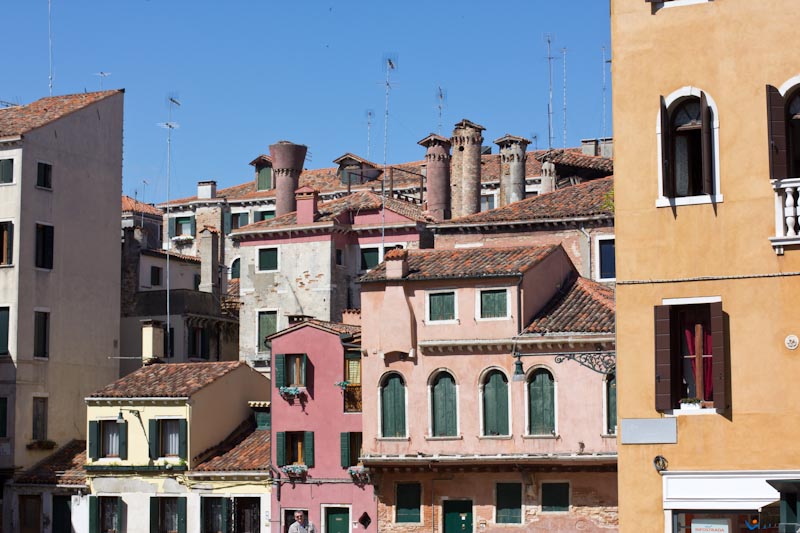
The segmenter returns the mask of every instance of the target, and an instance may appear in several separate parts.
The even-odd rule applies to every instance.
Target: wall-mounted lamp
[[[660,455],[654,456],[653,463],[654,467],[657,472],[660,473],[667,470],[668,464],[667,459]]]
[[[596,372],[607,375],[616,373],[616,351],[598,349],[597,351],[585,352],[540,352],[526,353],[516,352],[512,353],[512,357],[516,358],[515,367],[512,381],[525,381],[526,378],[521,360],[521,356],[553,356],[555,363],[559,364],[568,361],[573,361]],[[597,348],[602,348],[599,344]]]
[[[120,409],[116,422],[118,424],[124,424],[125,422],[123,411],[126,411],[133,414],[141,423],[141,411],[136,409]]]
[[[512,381],[517,382],[525,381],[526,378],[521,359],[522,354],[516,351],[513,356],[517,359],[514,364],[514,372],[512,377]]]

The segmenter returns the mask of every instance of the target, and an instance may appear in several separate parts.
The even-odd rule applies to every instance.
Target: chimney
[[[493,142],[500,147],[501,166],[500,183],[499,207],[525,199],[525,186],[526,154],[527,146],[531,143],[527,139],[507,134]]]
[[[583,155],[594,156],[598,155],[599,152],[598,147],[598,139],[581,139],[581,152]]]
[[[483,140],[482,132],[485,128],[466,119],[464,119],[455,125],[452,138],[453,154],[453,174],[451,183],[452,213],[454,217],[469,215],[480,211],[481,176],[481,148]]]
[[[404,249],[395,249],[386,253],[384,259],[386,266],[386,279],[403,279],[409,272],[407,257],[408,257],[408,251]]]
[[[450,150],[451,144],[449,140],[441,136],[432,133],[417,143],[427,148],[425,157],[426,163],[427,192],[428,196],[427,209],[436,220],[445,220],[450,219],[452,215],[450,201],[451,186],[450,173]]]
[[[352,325],[361,326],[361,314],[360,309],[344,309],[342,312],[342,323],[345,324]]]
[[[613,158],[613,137],[599,138],[599,151],[598,155],[602,157]]]
[[[275,216],[278,217],[296,210],[295,192],[298,188],[299,178],[302,171],[308,146],[295,144],[288,141],[280,141],[269,147],[272,162],[276,193],[276,209]]]
[[[305,225],[312,224],[315,220],[318,210],[318,192],[309,186],[305,186],[295,191],[296,211],[296,221],[298,225]]]
[[[198,249],[201,265],[201,275],[199,289],[202,292],[212,293],[216,302],[220,297],[219,274],[219,237],[217,231],[205,227],[198,233],[199,237]]]
[[[555,165],[551,160],[546,160],[542,163],[541,176],[541,182],[539,194],[542,194],[554,191],[556,187],[556,172]]]
[[[197,193],[198,199],[212,199],[216,198],[216,181],[210,180],[212,181],[202,181],[198,182]]]
[[[163,359],[164,353],[164,325],[163,321],[147,319],[141,321],[142,325],[142,356],[143,366],[154,361]]]

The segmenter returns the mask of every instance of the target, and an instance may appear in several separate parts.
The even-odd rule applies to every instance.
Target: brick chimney
[[[311,224],[315,221],[318,210],[318,191],[308,186],[305,186],[295,191],[296,211],[296,221],[298,225],[306,225]]]
[[[501,165],[499,207],[525,199],[525,174],[526,154],[527,146],[531,143],[527,139],[507,134],[493,142],[500,147]]]
[[[211,180],[209,181],[202,181],[198,182],[197,191],[197,195],[198,199],[212,199],[216,198],[216,181]]]
[[[142,325],[142,358],[143,366],[156,360],[164,359],[164,325],[163,321],[147,319],[141,321]]]
[[[453,148],[453,169],[451,183],[452,215],[455,217],[473,214],[480,211],[481,174],[481,148],[483,140],[482,132],[485,128],[466,119],[464,119],[455,125],[451,141]]]
[[[387,279],[403,279],[408,273],[408,251],[404,249],[394,249],[385,254],[384,260],[386,264],[386,275]]]
[[[198,251],[201,263],[201,275],[199,289],[202,292],[212,293],[216,302],[220,296],[219,273],[219,237],[218,232],[208,227],[204,227],[198,234]]]
[[[274,177],[276,192],[276,217],[292,212],[296,210],[295,192],[298,188],[299,177],[303,169],[303,165],[307,151],[307,146],[295,144],[288,141],[280,141],[269,147]]]
[[[546,159],[542,164],[541,173],[541,182],[539,194],[542,194],[554,191],[556,186],[556,169],[555,164],[551,161]]]
[[[450,219],[452,215],[450,201],[451,188],[450,171],[450,163],[451,159],[450,152],[451,144],[449,140],[441,136],[432,133],[417,143],[427,148],[425,157],[426,163],[427,191],[428,196],[427,209],[436,220],[445,220]]]

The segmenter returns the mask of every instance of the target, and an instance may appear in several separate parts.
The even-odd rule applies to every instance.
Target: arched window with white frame
[[[536,368],[529,376],[527,381],[529,406],[528,431],[530,435],[537,435],[550,436],[555,434],[556,430],[555,380],[551,372],[544,368]]]
[[[432,379],[430,385],[431,415],[431,436],[438,437],[456,436],[458,433],[458,427],[457,394],[456,383],[453,375],[446,371],[440,371]]]
[[[483,436],[505,436],[510,435],[509,426],[509,393],[508,380],[505,374],[499,370],[493,369],[486,373],[482,381],[482,406]]]
[[[380,407],[381,437],[386,438],[401,438],[406,437],[406,389],[404,381],[400,374],[394,372],[387,375],[382,379],[380,387]]]

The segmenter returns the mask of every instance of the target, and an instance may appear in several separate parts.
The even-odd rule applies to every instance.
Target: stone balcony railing
[[[783,255],[785,246],[800,245],[800,226],[798,222],[798,203],[800,203],[800,178],[790,178],[781,180],[772,180],[775,202],[775,236],[769,238],[777,255]]]

